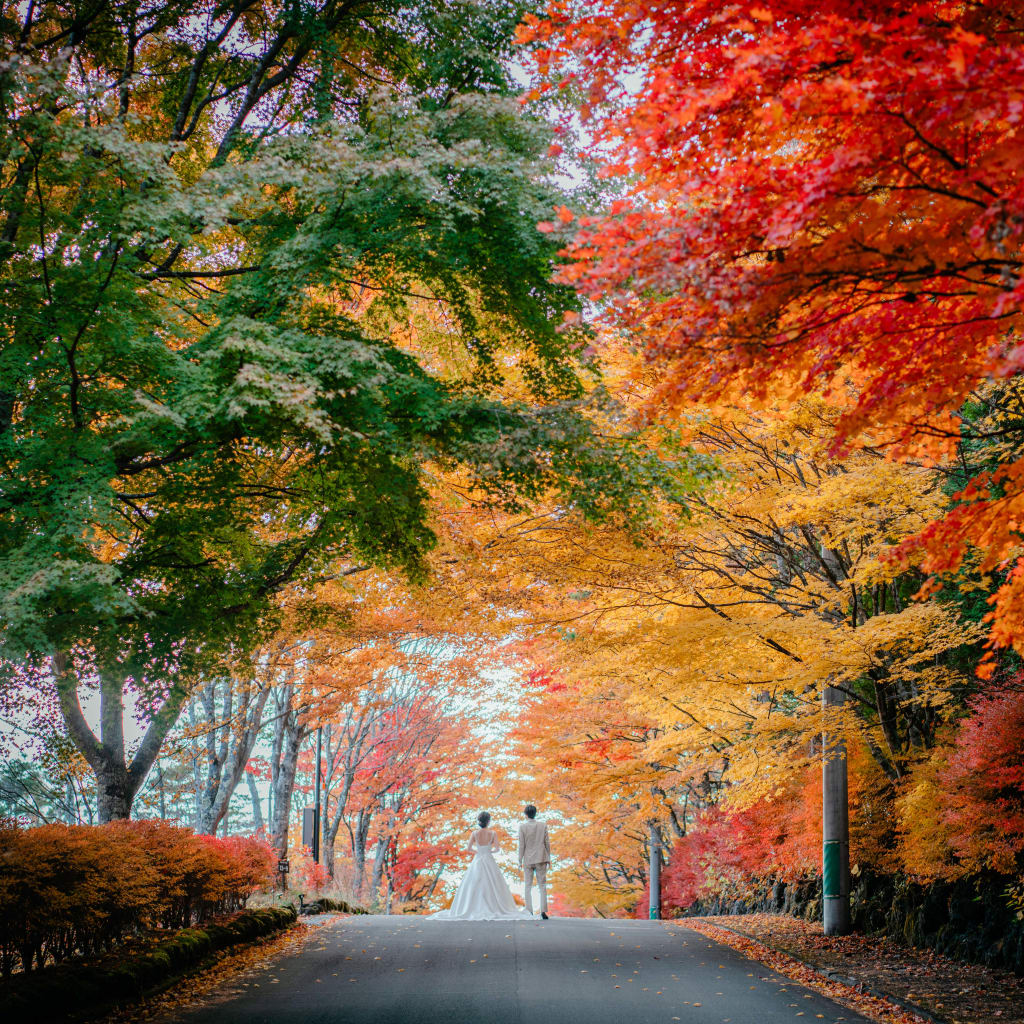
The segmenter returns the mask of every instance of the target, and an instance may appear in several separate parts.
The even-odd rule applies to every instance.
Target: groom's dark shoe
[[[549,918],[547,913],[542,911],[540,917],[544,920],[548,920]]]

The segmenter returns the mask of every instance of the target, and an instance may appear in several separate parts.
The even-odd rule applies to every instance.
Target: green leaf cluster
[[[529,117],[512,95],[507,56],[520,5],[507,3],[375,3],[148,0],[142,3],[37,3],[20,22],[9,10],[0,28],[9,57],[0,66],[0,631],[5,658],[21,661],[75,649],[140,679],[193,671],[220,650],[254,643],[273,620],[277,592],[363,562],[421,577],[432,544],[426,476],[436,465],[462,471],[492,500],[513,508],[552,489],[589,515],[643,514],[641,495],[671,476],[631,438],[600,431],[586,399],[585,331],[557,329],[576,297],[550,280],[555,244],[534,227],[564,197],[553,183],[547,126]]]

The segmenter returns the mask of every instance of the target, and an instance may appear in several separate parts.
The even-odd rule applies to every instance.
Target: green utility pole
[[[847,762],[845,742],[837,735],[830,738],[828,731],[830,709],[841,707],[845,696],[837,688],[827,685],[823,692],[823,706],[825,714],[825,725],[822,736],[823,777],[823,930],[825,935],[846,935],[851,931],[850,912],[849,828]]]
[[[656,920],[661,917],[661,839],[656,822],[652,820],[649,825],[649,919]]]

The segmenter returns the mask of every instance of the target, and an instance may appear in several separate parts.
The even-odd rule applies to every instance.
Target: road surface
[[[422,917],[369,916],[338,919],[317,929],[300,953],[284,956],[258,972],[229,985],[232,993],[208,1006],[174,1018],[188,1024],[485,1024],[771,1024],[866,1023],[863,1017],[694,932],[659,922],[581,919],[479,923],[433,922]]]

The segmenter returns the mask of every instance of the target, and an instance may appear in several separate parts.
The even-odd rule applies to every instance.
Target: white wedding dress
[[[517,906],[503,874],[495,860],[493,845],[474,842],[475,855],[460,884],[450,908],[431,915],[427,919],[457,921],[523,920],[533,918],[526,910]]]

